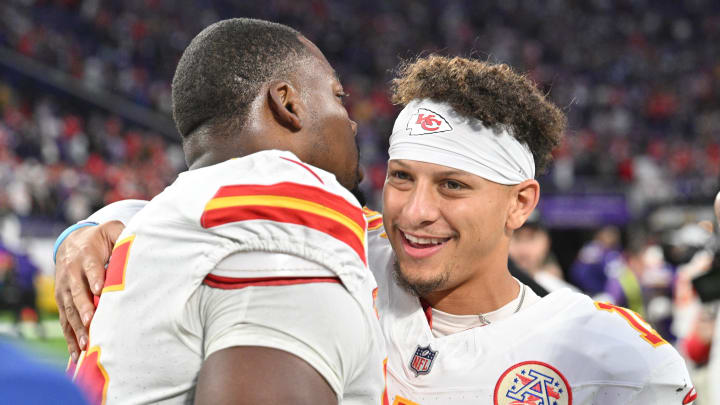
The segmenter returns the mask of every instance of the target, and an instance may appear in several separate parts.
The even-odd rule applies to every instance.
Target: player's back
[[[323,375],[341,374],[338,381],[328,381],[335,391],[363,403],[363,395],[379,399],[382,388],[382,341],[372,308],[372,290],[376,287],[365,263],[365,224],[360,209],[350,194],[338,184],[331,174],[306,166],[289,152],[267,151],[185,173],[133,217],[116,243],[107,272],[105,286],[90,328],[90,344],[75,375],[102,403],[184,403],[190,401],[202,361],[212,352],[233,345],[267,346],[289,351],[307,361]],[[292,309],[315,308],[315,298],[357,322],[356,334],[365,341],[367,364],[348,363],[343,370],[324,370],[326,349],[331,351],[351,337],[339,332],[318,344],[316,319],[304,321]],[[250,258],[239,265],[222,268],[228,257]],[[284,335],[292,335],[299,344],[288,346]],[[320,352],[325,357],[313,358],[312,351]],[[307,266],[284,266],[289,261]],[[327,343],[325,349],[312,346]],[[232,312],[232,320],[223,313]],[[281,330],[276,337],[271,330]]]

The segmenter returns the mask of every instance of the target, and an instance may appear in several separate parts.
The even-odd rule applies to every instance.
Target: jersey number
[[[595,305],[598,309],[616,313],[625,319],[631,327],[640,332],[640,337],[646,341],[654,347],[656,347],[668,343],[656,331],[647,325],[645,321],[633,311],[607,303],[596,302]]]
[[[83,389],[92,404],[105,404],[109,380],[109,376],[100,361],[101,354],[101,350],[99,346],[91,346],[79,361],[79,366],[75,375],[75,379]],[[134,240],[134,236],[131,236],[116,243],[112,253],[110,261],[107,268],[105,283],[101,295],[113,291],[122,291],[125,287],[125,275],[130,249]],[[95,307],[99,302],[99,297],[95,296]]]

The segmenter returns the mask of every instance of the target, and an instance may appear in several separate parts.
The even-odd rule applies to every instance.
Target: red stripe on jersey
[[[690,391],[685,397],[683,400],[682,404],[685,405],[690,404],[697,399],[698,395],[697,392],[693,386]]]
[[[313,171],[306,165],[298,161],[283,157],[279,157],[282,159],[296,164],[299,165],[304,168],[316,177],[321,183],[322,184],[324,184],[323,180]]]
[[[208,274],[202,283],[214,288],[225,289],[239,289],[256,286],[279,286],[303,284],[318,283],[341,283],[338,277],[276,277],[254,278],[238,278],[226,277]]]
[[[321,188],[289,182],[283,182],[271,185],[233,185],[221,187],[213,198],[256,195],[270,195],[296,198],[316,203],[339,212],[355,222],[361,228],[365,229],[365,219],[361,209],[351,204],[341,196],[328,192]]]
[[[428,322],[430,329],[432,329],[432,308],[426,301],[421,298],[419,298],[424,313]]]
[[[381,217],[370,221],[368,224],[368,230],[375,230],[380,228],[383,224],[383,218]]]
[[[233,222],[260,219],[302,225],[325,233],[341,241],[354,250],[365,264],[367,265],[363,241],[348,227],[332,219],[303,210],[288,208],[252,205],[253,206],[240,206],[209,210],[203,214],[203,227],[211,227]]]

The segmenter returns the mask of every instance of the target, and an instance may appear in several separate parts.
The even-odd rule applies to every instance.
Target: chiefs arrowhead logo
[[[409,135],[421,135],[444,132],[450,131],[453,129],[449,123],[440,115],[428,109],[422,108],[418,108],[417,113],[411,115],[406,127],[409,131]]]

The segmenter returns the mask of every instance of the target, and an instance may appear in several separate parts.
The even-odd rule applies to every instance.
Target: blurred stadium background
[[[387,143],[397,109],[389,102],[387,90],[395,66],[404,59],[433,52],[507,63],[533,80],[569,116],[569,128],[550,171],[541,178],[543,196],[537,214],[512,250],[517,262],[540,278],[559,277],[590,294],[628,306],[641,313],[684,353],[702,381],[708,326],[717,307],[700,304],[688,281],[711,266],[713,237],[712,199],[720,188],[720,5],[713,0],[664,1],[634,0],[542,1],[414,1],[266,0],[262,2],[220,0],[2,0],[0,8],[0,334],[23,343],[60,368],[67,356],[54,306],[52,242],[65,227],[106,204],[125,198],[149,198],[161,191],[186,166],[171,117],[170,81],[181,52],[198,31],[219,19],[241,16],[274,20],[299,29],[325,52],[349,92],[348,109],[359,125],[358,137],[366,176],[362,186],[371,207],[380,209]]]

